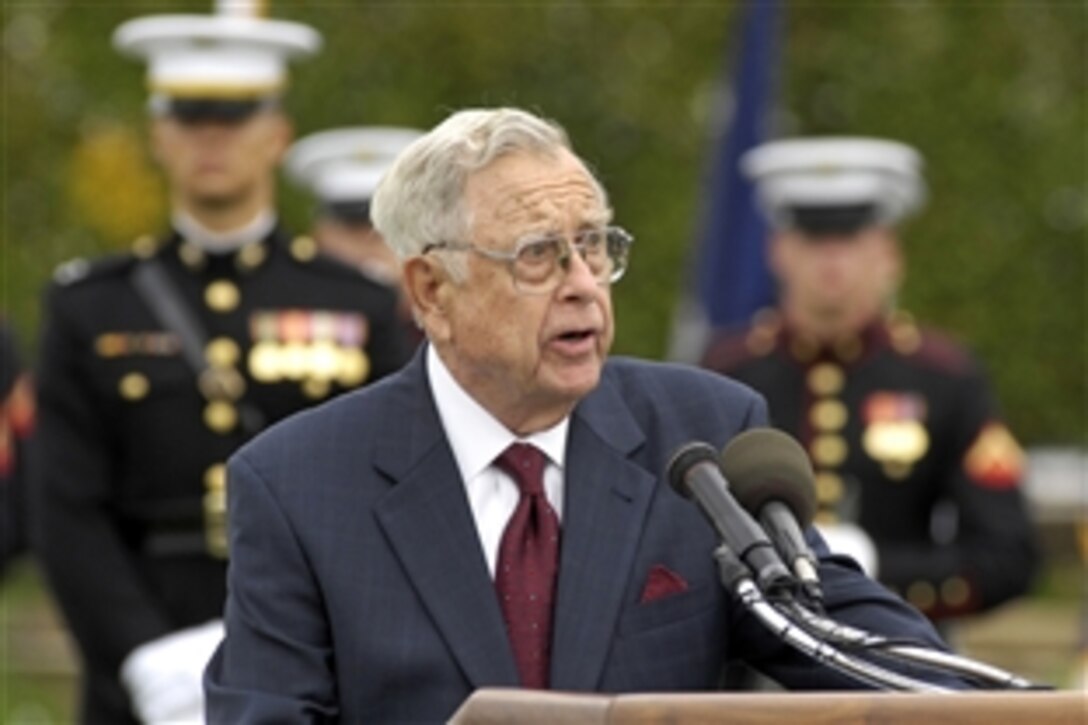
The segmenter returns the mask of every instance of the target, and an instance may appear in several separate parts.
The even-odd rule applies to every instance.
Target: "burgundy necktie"
[[[507,525],[500,543],[495,582],[523,688],[546,688],[548,684],[552,615],[558,560],[559,523],[555,512],[548,502],[543,487],[543,474],[546,458],[540,450],[531,445],[514,443],[496,461],[496,465],[512,477],[519,487],[520,499]]]

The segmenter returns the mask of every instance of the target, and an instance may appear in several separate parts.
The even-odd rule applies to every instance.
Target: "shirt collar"
[[[562,469],[565,456],[569,416],[550,428],[523,438],[516,436],[483,407],[456,381],[435,350],[433,345],[428,345],[426,351],[426,371],[441,422],[459,468],[463,481],[469,482],[494,463],[495,459],[513,442],[531,443],[545,453],[553,464]]]

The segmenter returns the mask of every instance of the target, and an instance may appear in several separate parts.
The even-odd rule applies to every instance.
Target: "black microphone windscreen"
[[[753,428],[733,438],[722,453],[722,467],[734,495],[744,508],[755,515],[770,501],[780,501],[789,507],[802,526],[807,525],[814,517],[817,503],[812,465],[806,452],[797,441],[784,432],[771,428]]]
[[[701,442],[692,442],[682,446],[674,453],[667,466],[667,473],[670,484],[674,490],[687,498],[691,498],[692,494],[687,482],[687,474],[693,466],[703,462],[712,462],[716,467],[719,463],[717,451],[709,444]]]

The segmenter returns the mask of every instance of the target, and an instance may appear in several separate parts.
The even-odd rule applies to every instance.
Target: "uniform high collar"
[[[206,254],[215,255],[233,254],[248,244],[264,240],[277,225],[277,218],[273,210],[267,209],[260,212],[253,220],[238,228],[225,231],[217,231],[209,229],[192,216],[183,212],[175,212],[172,219],[173,227],[186,242],[197,247]]]

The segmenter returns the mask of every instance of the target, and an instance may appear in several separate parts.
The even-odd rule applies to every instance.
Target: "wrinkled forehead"
[[[528,227],[597,224],[607,222],[611,215],[603,191],[583,163],[565,148],[554,154],[516,152],[504,155],[469,177],[466,189],[466,198],[471,216],[476,222]]]

